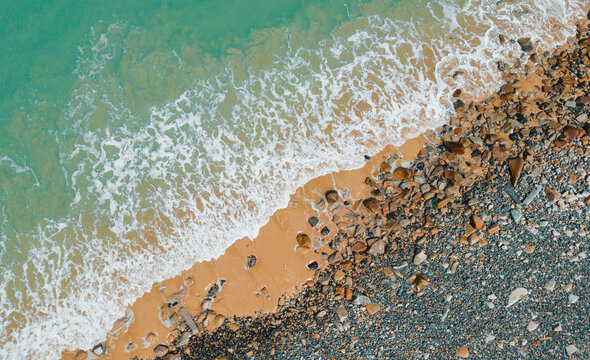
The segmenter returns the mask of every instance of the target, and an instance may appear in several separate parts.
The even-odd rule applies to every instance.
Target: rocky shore
[[[529,39],[516,40],[527,54],[524,75],[513,73],[508,64],[498,64],[507,81],[499,91],[481,103],[464,103],[460,89],[454,93],[456,113],[438,135],[439,142],[425,146],[409,168],[396,167],[395,159],[384,159],[379,175],[365,180],[373,196],[360,200],[350,199],[340,188],[327,192],[322,200],[331,221],[323,222],[312,216],[292,245],[312,251],[317,236],[327,243],[329,251],[321,250],[323,263],[312,262],[306,266],[314,275],[301,292],[291,299],[282,299],[278,310],[270,315],[227,319],[213,331],[203,330],[216,316],[206,312],[194,317],[186,313],[170,344],[153,348],[159,359],[433,359],[452,358],[561,359],[590,357],[590,286],[590,240],[590,24],[579,24],[576,37],[554,52],[537,55]],[[249,259],[248,266],[256,267],[256,258]],[[214,302],[218,286],[209,293]]]

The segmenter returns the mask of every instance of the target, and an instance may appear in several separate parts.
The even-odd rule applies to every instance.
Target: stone
[[[311,240],[307,234],[301,233],[297,235],[296,239],[299,246],[303,248],[310,248],[311,246]]]
[[[360,241],[358,241],[352,245],[351,250],[356,253],[364,252],[367,248],[367,246],[364,242]]]
[[[473,214],[470,218],[470,225],[476,230],[480,230],[482,229],[484,225],[484,221],[478,216]]]
[[[92,352],[95,354],[99,356],[101,356],[104,354],[105,350],[105,345],[102,343],[96,345],[92,348]]]
[[[512,209],[510,212],[511,216],[513,219],[515,223],[519,223],[522,217],[522,213],[520,210],[516,209]]]
[[[365,309],[370,316],[371,314],[371,316],[375,314],[381,310],[381,306],[378,304],[374,303],[370,303],[365,305]]]
[[[521,37],[523,38],[519,38],[517,41],[520,46],[522,51],[525,52],[529,52],[533,50],[533,47],[531,39],[528,37]]]
[[[524,164],[524,161],[522,157],[518,157],[508,160],[508,164],[510,175],[512,185],[515,187],[521,175]]]
[[[336,203],[339,199],[339,195],[337,191],[335,190],[330,190],[325,193],[325,197],[329,205]]]
[[[556,285],[556,281],[554,280],[550,280],[544,287],[545,290],[550,291],[550,292],[554,290]]]
[[[186,324],[192,332],[197,332],[198,330],[197,326],[194,321],[194,320],[189,312],[184,306],[179,309],[179,313],[183,319]]]
[[[530,321],[527,326],[527,330],[531,332],[535,331],[538,327],[540,325],[536,322],[532,321]]]
[[[313,216],[308,219],[308,223],[309,223],[311,227],[315,227],[319,222],[319,219],[317,217]]]
[[[348,316],[348,312],[344,306],[342,305],[340,305],[335,311],[337,316],[341,323],[343,323],[347,320]]]
[[[370,211],[374,213],[380,212],[379,211],[380,208],[378,200],[373,197],[371,197],[364,200],[363,201],[363,205]]]
[[[160,344],[156,346],[153,351],[156,356],[161,357],[168,353],[168,346],[167,346],[163,344]]]
[[[385,241],[380,239],[381,240],[376,241],[370,248],[368,252],[368,254],[373,255],[383,254],[384,253],[386,244]]]
[[[468,358],[469,356],[469,351],[467,347],[465,346],[460,346],[456,351],[456,356],[460,358]]]
[[[341,270],[339,270],[334,273],[334,280],[335,282],[339,282],[343,280],[345,276],[345,273]]]
[[[563,135],[565,136],[569,139],[573,139],[577,138],[583,134],[584,130],[581,129],[570,125],[566,125],[563,129]]]
[[[451,198],[449,197],[445,197],[441,199],[437,199],[435,202],[435,205],[437,209],[440,209],[444,207],[450,202]]]
[[[392,175],[394,179],[399,180],[413,180],[414,176],[414,171],[410,169],[403,168],[399,168],[395,169]]]
[[[518,287],[511,292],[509,296],[509,300],[507,304],[507,308],[513,305],[519,301],[525,296],[529,293],[527,289],[522,287]]]
[[[572,344],[573,345],[568,345],[566,348],[567,355],[570,356],[579,351],[577,347],[576,346]]]
[[[498,224],[491,224],[493,225],[489,226],[487,230],[489,234],[493,234],[498,233],[500,229]]]
[[[447,141],[443,142],[444,147],[450,152],[450,153],[458,155],[464,155],[465,153],[465,148],[463,144],[461,142],[457,141]]]
[[[427,258],[427,257],[426,253],[422,250],[419,250],[414,257],[413,262],[415,265],[419,265],[423,263]]]
[[[536,245],[529,245],[525,247],[524,250],[525,253],[530,254],[534,253],[535,249],[536,249]]]
[[[561,194],[556,190],[550,187],[546,187],[544,191],[546,197],[549,203],[554,203],[558,201],[561,196]]]
[[[569,303],[573,304],[577,303],[577,302],[579,299],[578,295],[570,294],[569,293],[568,298]]]

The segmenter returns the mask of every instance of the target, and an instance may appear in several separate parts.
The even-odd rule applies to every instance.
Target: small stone
[[[426,253],[422,250],[419,250],[416,254],[414,258],[413,262],[415,265],[419,265],[423,263],[427,258],[427,257]]]
[[[446,149],[450,152],[457,155],[463,155],[465,154],[465,150],[464,146],[461,142],[455,141],[445,141],[443,144]]]
[[[310,248],[311,246],[311,240],[307,234],[306,234],[301,233],[297,235],[296,239],[299,246],[303,248]]]
[[[564,292],[569,293],[571,291],[573,287],[573,283],[571,282],[570,282],[563,287]]]
[[[334,273],[334,280],[335,282],[339,282],[343,280],[345,276],[345,273],[341,270],[339,270]]]
[[[525,52],[529,52],[533,50],[533,46],[530,38],[528,37],[521,37],[523,38],[519,38],[517,41],[520,46],[522,51]]]
[[[470,220],[470,224],[473,228],[477,230],[481,230],[483,228],[484,224],[484,222],[479,216],[475,215],[471,215]]]
[[[335,190],[330,190],[325,193],[325,197],[328,203],[328,204],[332,204],[336,203],[339,199],[339,196],[337,191]]]
[[[520,210],[516,209],[511,209],[513,210],[510,210],[511,217],[512,217],[515,223],[519,223],[522,217],[522,214]]]
[[[391,269],[387,268],[383,268],[383,272],[385,276],[389,277],[393,275],[394,273]]]
[[[536,245],[529,245],[524,248],[524,252],[528,254],[530,254],[534,253],[535,249],[536,249]]]
[[[579,351],[577,347],[576,346],[572,344],[573,345],[568,345],[566,348],[567,355],[570,356]]]
[[[376,198],[371,197],[364,200],[363,201],[363,205],[369,210],[375,213],[377,213],[379,210],[379,203]]]
[[[569,303],[574,304],[579,300],[579,297],[578,296],[573,294],[569,294],[568,297],[568,299]]]
[[[370,248],[368,252],[370,255],[374,255],[383,254],[385,250],[385,245],[386,245],[385,241],[380,239],[381,240],[376,241]]]
[[[491,341],[495,340],[495,336],[491,334],[487,335],[485,339],[483,340],[487,343],[491,342]]]
[[[457,349],[456,354],[456,356],[460,358],[468,358],[469,356],[469,351],[467,347],[465,346],[461,346]]]
[[[348,317],[348,313],[346,309],[343,305],[340,305],[335,311],[337,316],[341,323],[345,322]]]
[[[351,250],[356,253],[364,252],[367,248],[367,246],[364,242],[360,241],[358,241],[352,245]]]
[[[414,171],[410,169],[403,168],[399,168],[395,169],[392,175],[393,178],[397,180],[413,180],[414,176]]]
[[[516,157],[518,158],[513,158],[508,161],[508,165],[511,179],[511,182],[513,186],[517,186],[516,185],[521,175],[524,164],[524,161],[522,157]]]
[[[560,324],[558,324],[554,329],[553,331],[555,332],[559,332],[563,331],[562,325]]]
[[[373,315],[380,311],[381,309],[380,305],[375,303],[370,303],[365,305],[365,308],[368,314],[372,316]]]
[[[105,351],[104,345],[101,343],[96,345],[92,348],[92,352],[97,355],[100,356],[104,354],[104,349]]]
[[[159,357],[164,356],[168,351],[168,346],[167,346],[163,344],[158,344],[154,349],[154,354]]]
[[[531,321],[530,321],[527,326],[527,330],[531,332],[537,329],[539,324],[537,322]]]
[[[546,187],[544,191],[546,197],[549,203],[555,203],[561,196],[561,194],[556,190],[550,187]]]
[[[319,222],[319,219],[317,217],[313,216],[308,219],[308,223],[309,223],[311,227],[315,227]]]
[[[553,291],[556,285],[556,281],[554,280],[550,280],[544,287],[544,289],[551,292],[552,291]]]
[[[498,232],[499,232],[500,229],[498,224],[492,224],[487,230],[489,234],[494,234]]]
[[[563,134],[569,139],[573,139],[577,138],[583,134],[584,130],[581,129],[570,125],[566,125],[563,129]]]
[[[507,304],[507,308],[513,305],[519,301],[525,296],[528,294],[528,290],[524,288],[520,287],[518,287],[511,292],[509,296],[509,300]]]

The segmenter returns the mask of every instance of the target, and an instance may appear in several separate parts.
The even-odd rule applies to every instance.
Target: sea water
[[[459,87],[476,97],[485,96],[500,85],[499,61],[512,63],[523,54],[515,39],[526,36],[550,49],[575,32],[574,21],[583,16],[584,1],[568,0],[434,0],[291,0],[93,1],[49,0],[44,2],[7,0],[0,5],[0,359],[56,359],[63,349],[88,348],[103,339],[116,318],[153,283],[175,275],[198,261],[217,257],[234,241],[245,236],[254,237],[275,210],[287,206],[289,195],[308,180],[333,171],[361,167],[366,156],[442,124],[451,109],[450,94]]]

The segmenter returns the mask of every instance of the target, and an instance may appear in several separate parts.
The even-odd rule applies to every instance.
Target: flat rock
[[[525,52],[529,52],[533,50],[533,47],[531,39],[528,37],[521,37],[523,38],[519,38],[517,41],[520,46],[522,51]]]
[[[163,344],[158,344],[154,349],[154,354],[159,357],[164,356],[168,351],[168,346],[167,346]]]
[[[527,326],[527,330],[531,332],[536,330],[538,328],[539,324],[537,322],[531,321],[530,321]]]
[[[524,159],[521,157],[515,157],[517,158],[513,158],[508,161],[508,165],[510,174],[511,182],[513,186],[517,186],[516,185],[521,175],[524,164]]]
[[[525,296],[529,293],[527,289],[522,287],[518,287],[511,292],[509,296],[509,301],[508,299],[507,307],[509,307],[513,305],[519,301]]]
[[[381,240],[376,241],[370,248],[368,252],[371,255],[375,255],[382,254],[384,253],[386,244],[385,241],[380,239]]]
[[[484,224],[484,222],[479,216],[475,215],[471,215],[470,220],[470,224],[473,228],[477,230],[481,230],[483,228]]]
[[[370,303],[365,305],[365,308],[368,314],[372,316],[381,310],[381,306],[378,304],[374,303]]]
[[[468,358],[469,356],[469,351],[467,347],[465,346],[460,346],[456,351],[456,356],[460,358]]]
[[[297,235],[296,239],[299,246],[303,248],[310,248],[311,246],[311,240],[307,234],[301,233]]]
[[[566,347],[566,351],[568,355],[569,356],[570,356],[579,351],[577,347],[576,346],[572,344],[573,345],[569,345]]]
[[[413,262],[415,265],[419,265],[423,263],[427,258],[427,257],[426,253],[422,250],[419,250],[414,257]]]
[[[340,305],[335,311],[338,318],[342,323],[345,322],[348,317],[348,312],[344,306],[342,305]]]
[[[445,141],[443,144],[446,149],[451,153],[458,155],[464,155],[465,153],[465,148],[463,144],[461,142],[457,141]]]
[[[399,168],[395,169],[392,175],[394,179],[399,180],[413,180],[414,175],[414,171],[410,169],[403,168]]]
[[[378,200],[373,197],[371,197],[364,200],[363,201],[363,205],[369,210],[375,213],[377,213],[379,210],[379,204]]]
[[[556,190],[550,187],[546,187],[544,191],[546,197],[549,203],[555,203],[561,196],[561,194]]]
[[[337,191],[335,190],[330,190],[325,193],[325,197],[328,203],[328,204],[332,204],[336,203],[339,199],[339,195]]]

